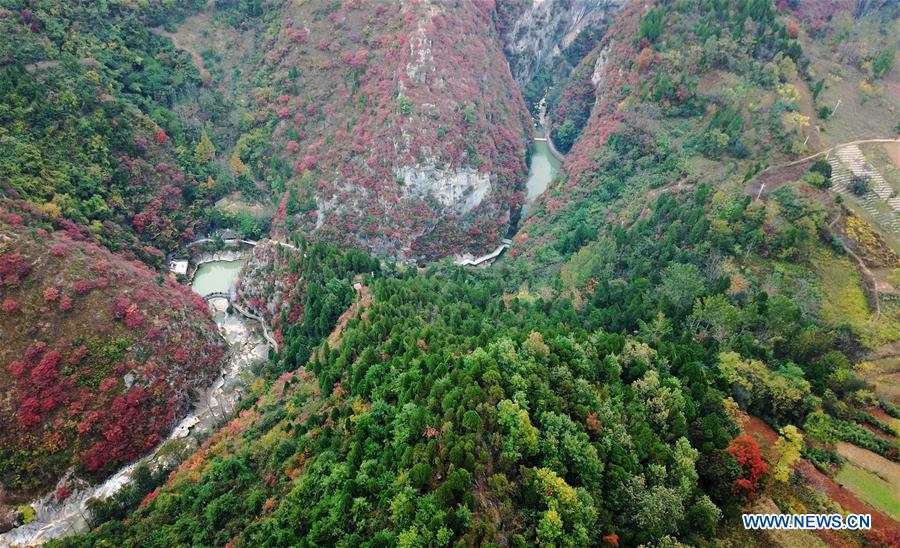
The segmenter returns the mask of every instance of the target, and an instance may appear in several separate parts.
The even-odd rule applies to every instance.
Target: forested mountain
[[[216,376],[226,347],[210,323],[206,302],[183,285],[164,278],[138,261],[129,261],[91,242],[91,231],[71,224],[58,231],[47,213],[6,201],[0,204],[0,361],[4,367],[0,389],[0,483],[0,504],[23,503],[25,498],[54,487],[61,477],[72,472],[98,479],[154,447],[190,406],[190,391],[201,389]]]
[[[209,49],[199,51],[211,59],[210,70],[230,71],[231,83],[219,82],[219,90],[247,108],[235,131],[239,133],[232,156],[242,167],[237,177],[261,182],[278,206],[273,229],[278,234],[302,233],[363,248],[381,256],[407,260],[439,257],[460,252],[485,250],[505,234],[523,202],[526,145],[532,126],[491,27],[490,7],[479,3],[425,2],[399,3],[363,2],[297,2],[235,3],[210,19],[206,13],[191,19],[199,25],[183,39],[198,49],[206,46],[198,33],[207,32],[217,40],[237,40],[240,45],[214,54]]]
[[[159,250],[173,249],[195,229],[229,227],[261,240],[247,256],[230,304],[262,322],[275,344],[230,421],[172,469],[142,470],[137,480],[112,497],[91,502],[91,531],[52,541],[57,546],[682,546],[893,546],[900,542],[896,481],[900,474],[900,300],[900,69],[896,68],[900,7],[891,2],[730,0],[626,2],[478,0],[412,2],[221,0],[151,7],[113,2],[102,5],[118,25],[90,24],[93,5],[11,1],[0,23],[26,39],[3,50],[17,61],[4,67],[3,144],[0,187],[14,211],[0,221],[9,242],[0,296],[24,358],[9,364],[11,393],[26,398],[52,343],[33,352],[46,317],[70,282],[76,295],[97,257],[127,273],[125,253],[159,267]],[[158,279],[159,292],[147,296],[153,276],[144,268],[132,290],[123,274],[87,291],[85,300],[108,291],[110,320],[80,328],[104,336],[134,337],[125,302],[138,302],[143,328],[166,311],[168,299],[191,303],[176,281]],[[196,311],[181,317],[191,327],[153,337],[173,360],[152,360],[180,377],[155,394],[157,411],[215,367],[216,349]],[[744,530],[740,513],[871,513],[871,530],[765,532]],[[520,221],[532,129],[528,109],[543,115],[551,145],[566,154],[562,169]],[[97,399],[79,398],[74,412],[89,418],[127,395],[118,378],[100,379],[109,348],[84,334],[82,358],[65,370],[78,386],[100,382]],[[24,455],[39,454],[21,412],[32,407],[4,396],[19,452],[1,453],[20,479],[35,471]],[[451,255],[487,251],[514,231],[507,253],[484,268],[456,266]],[[69,459],[90,445],[97,428],[81,438],[55,440]],[[79,131],[100,133],[103,153],[64,154],[65,149],[91,150]],[[50,409],[48,418],[81,433],[81,423]],[[140,439],[166,425],[152,419]],[[44,152],[40,143],[71,127]],[[78,108],[62,108],[67,88]],[[147,352],[136,340],[128,352]]]

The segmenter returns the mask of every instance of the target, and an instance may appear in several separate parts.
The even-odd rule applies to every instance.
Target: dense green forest
[[[237,536],[241,545],[318,545],[365,540],[376,545],[444,544],[460,538],[479,543],[504,534],[514,543],[586,544],[599,528],[630,543],[654,540],[686,528],[698,535],[711,534],[723,514],[701,486],[732,484],[742,473],[725,450],[736,431],[724,412],[715,372],[702,365],[712,354],[700,345],[653,344],[583,323],[569,301],[527,303],[505,297],[502,279],[455,270],[425,274],[389,273],[368,282],[373,299],[361,317],[349,320],[336,347],[324,346],[305,367],[278,380],[198,456],[171,476],[169,484],[133,515],[130,529],[114,522],[101,526],[91,535],[114,544],[221,544]],[[711,493],[716,503],[729,510],[738,501],[728,488]],[[477,497],[494,501],[495,512],[482,512]],[[711,464],[700,477],[694,465],[701,459]],[[66,541],[73,546],[93,539]]]
[[[731,298],[727,274],[707,284],[700,273],[708,245],[727,245],[710,231],[710,192],[705,187],[679,201],[665,193],[652,206],[652,215],[631,228],[614,231],[605,246],[621,250],[613,270],[598,274],[592,299],[576,308],[570,298],[541,299],[515,293],[518,281],[507,267],[485,273],[433,268],[427,273],[390,269],[366,283],[373,300],[345,325],[336,344],[325,344],[306,362],[302,329],[286,332],[287,351],[272,365],[301,363],[301,368],[281,376],[226,429],[147,498],[125,526],[116,521],[102,525],[86,538],[64,541],[68,547],[98,543],[152,545],[232,543],[249,546],[325,545],[362,542],[373,545],[444,545],[458,540],[477,544],[505,538],[512,544],[585,545],[597,540],[598,531],[626,545],[662,542],[666,537],[694,543],[711,535],[761,488],[760,471],[735,448],[739,431],[723,400],[734,401],[774,425],[799,424],[824,401],[830,407],[862,386],[849,370],[854,340],[806,319],[791,299],[763,292]],[[829,414],[831,438],[854,440],[896,460],[896,446]],[[753,210],[746,199],[721,212],[732,221],[753,226]],[[318,252],[302,271],[343,263]],[[815,460],[838,458],[826,445],[816,445]],[[348,279],[352,269],[339,266],[333,283]],[[669,226],[662,238],[653,237],[662,226]]]
[[[0,216],[0,221],[38,242],[60,240],[62,230],[93,251],[101,246],[160,269],[163,256],[211,228],[232,227],[260,241],[247,256],[231,302],[259,318],[277,340],[233,415],[193,453],[157,469],[139,467],[132,483],[108,499],[90,501],[90,531],[54,540],[50,546],[596,546],[771,545],[888,546],[900,541],[893,497],[851,483],[859,452],[890,476],[900,465],[900,412],[895,387],[900,311],[898,241],[888,204],[900,188],[900,170],[885,149],[862,148],[865,169],[881,169],[887,190],[877,195],[874,176],[849,175],[837,153],[849,141],[898,137],[894,49],[897,6],[823,7],[788,1],[728,0],[628,2],[580,28],[520,92],[504,65],[498,36],[529,9],[528,2],[380,3],[251,1],[67,3],[0,0],[0,196],[31,215]],[[530,208],[505,254],[484,269],[456,266],[448,255],[495,244],[517,217],[529,130],[521,114],[544,98],[550,137],[567,156],[562,171]],[[392,154],[423,167],[439,158],[493,180],[490,202],[456,215],[417,191]],[[739,526],[742,511],[845,512],[862,508],[877,515],[874,530],[782,539],[750,535]],[[0,241],[0,287],[4,313],[20,313],[19,294],[35,294],[28,312],[52,312],[58,297],[45,266],[23,286],[31,268]],[[256,216],[221,208],[222,199],[270,207],[278,213]],[[872,472],[867,479],[888,491],[891,483]],[[193,41],[208,41],[199,67]],[[241,55],[260,64],[241,73]],[[128,309],[111,312],[129,328]],[[21,360],[12,373],[32,380]]]

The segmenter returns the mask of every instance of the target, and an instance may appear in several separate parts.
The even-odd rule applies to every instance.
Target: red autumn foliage
[[[157,497],[160,492],[160,487],[158,487],[146,495],[137,508],[142,508],[151,502]]]
[[[82,279],[76,282],[73,286],[73,288],[78,295],[85,295],[90,292],[95,288],[95,283],[91,280]]]
[[[5,402],[0,414],[0,452],[23,451],[35,457],[12,466],[27,496],[50,488],[74,464],[77,473],[95,472],[95,479],[151,449],[188,410],[192,391],[206,386],[216,374],[225,349],[208,317],[208,307],[186,287],[167,281],[159,286],[156,272],[85,240],[88,236],[74,223],[65,223],[65,231],[42,232],[29,226],[32,221],[44,222],[42,214],[23,205],[26,221],[12,226],[3,207],[11,203],[0,198],[0,234],[14,234],[2,251],[3,283],[0,287],[0,331],[5,335],[0,350],[0,401]],[[73,307],[75,294],[93,292],[108,306]],[[72,287],[71,297],[59,288]],[[146,325],[152,322],[164,325],[164,329]],[[130,374],[130,388],[123,380]],[[50,308],[44,303],[59,303]]]
[[[131,303],[129,301],[126,297],[122,296],[117,297],[113,305],[112,310],[113,317],[117,319],[121,319],[125,317],[126,312]]]
[[[56,244],[51,246],[49,250],[50,254],[55,257],[63,257],[68,254],[68,248],[63,244]]]
[[[304,44],[308,42],[309,33],[304,29],[295,29],[291,34],[291,41],[295,44]]]
[[[800,30],[798,25],[794,21],[789,21],[785,26],[788,36],[793,39],[797,38]]]
[[[128,327],[135,329],[142,325],[144,320],[143,316],[138,309],[136,304],[132,304],[126,309],[125,316],[125,322]]]
[[[315,156],[310,154],[306,156],[296,164],[295,169],[295,173],[302,173],[307,170],[315,168],[317,162]]]
[[[647,47],[640,52],[636,58],[636,61],[640,69],[646,69],[652,62],[654,57],[653,50]]]
[[[100,384],[99,388],[101,392],[111,392],[117,388],[118,384],[118,380],[114,378],[107,378],[102,380]]]
[[[736,460],[742,469],[743,476],[735,481],[732,487],[735,492],[744,495],[753,495],[759,488],[761,480],[766,473],[768,467],[762,457],[760,447],[754,438],[745,435],[733,439],[727,450]]]
[[[21,377],[25,373],[27,366],[26,362],[19,360],[11,362],[7,367],[7,370],[15,377]]]
[[[13,314],[19,311],[21,307],[20,303],[16,299],[6,298],[0,307],[5,314]]]
[[[453,3],[436,14],[419,2],[405,6],[381,2],[343,2],[326,17],[318,16],[310,3],[296,7],[296,23],[278,28],[266,62],[279,72],[293,72],[289,82],[303,93],[285,100],[284,92],[259,88],[254,98],[266,115],[289,125],[274,136],[276,154],[293,167],[294,177],[289,181],[273,224],[275,232],[314,232],[317,238],[376,249],[378,254],[407,258],[432,257],[465,250],[478,251],[492,249],[507,230],[513,213],[523,200],[521,183],[527,175],[522,145],[531,133],[531,121],[519,95],[508,91],[516,88],[501,49],[496,43],[471,41],[456,29],[493,33],[491,9],[469,3]],[[429,175],[435,188],[444,171],[477,184],[490,179],[491,192],[472,200],[444,196],[438,201],[424,189],[412,189],[396,173],[405,167]],[[318,42],[304,43],[310,35],[327,37]],[[301,179],[313,183],[300,188]],[[318,61],[311,66],[310,55]]]
[[[44,290],[43,297],[46,302],[50,302],[55,301],[59,298],[59,290],[54,287],[49,287]]]
[[[27,276],[32,268],[31,263],[23,256],[17,253],[5,253],[0,256],[0,286],[12,286],[17,285],[19,281]]]

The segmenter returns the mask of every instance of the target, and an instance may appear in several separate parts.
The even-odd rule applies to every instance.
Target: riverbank
[[[237,250],[228,249],[212,252],[206,252],[200,255],[197,259],[191,260],[189,269],[186,277],[188,285],[192,284],[197,271],[201,265],[208,263],[220,261],[227,262],[232,262],[246,259],[250,252],[250,249],[239,249]]]
[[[552,128],[549,124],[546,115],[546,110],[545,99],[542,99],[540,105],[538,113],[538,125],[536,129],[536,135],[535,140],[543,139],[546,140],[549,149],[551,153],[561,164],[565,162],[565,157],[555,146],[551,137]]]

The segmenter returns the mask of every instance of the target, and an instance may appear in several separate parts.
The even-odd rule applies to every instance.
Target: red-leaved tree
[[[754,438],[744,435],[733,439],[727,450],[736,460],[742,469],[742,477],[737,479],[733,483],[732,488],[735,493],[750,496],[757,492],[761,481],[767,470],[767,466],[762,457],[760,447]]]

